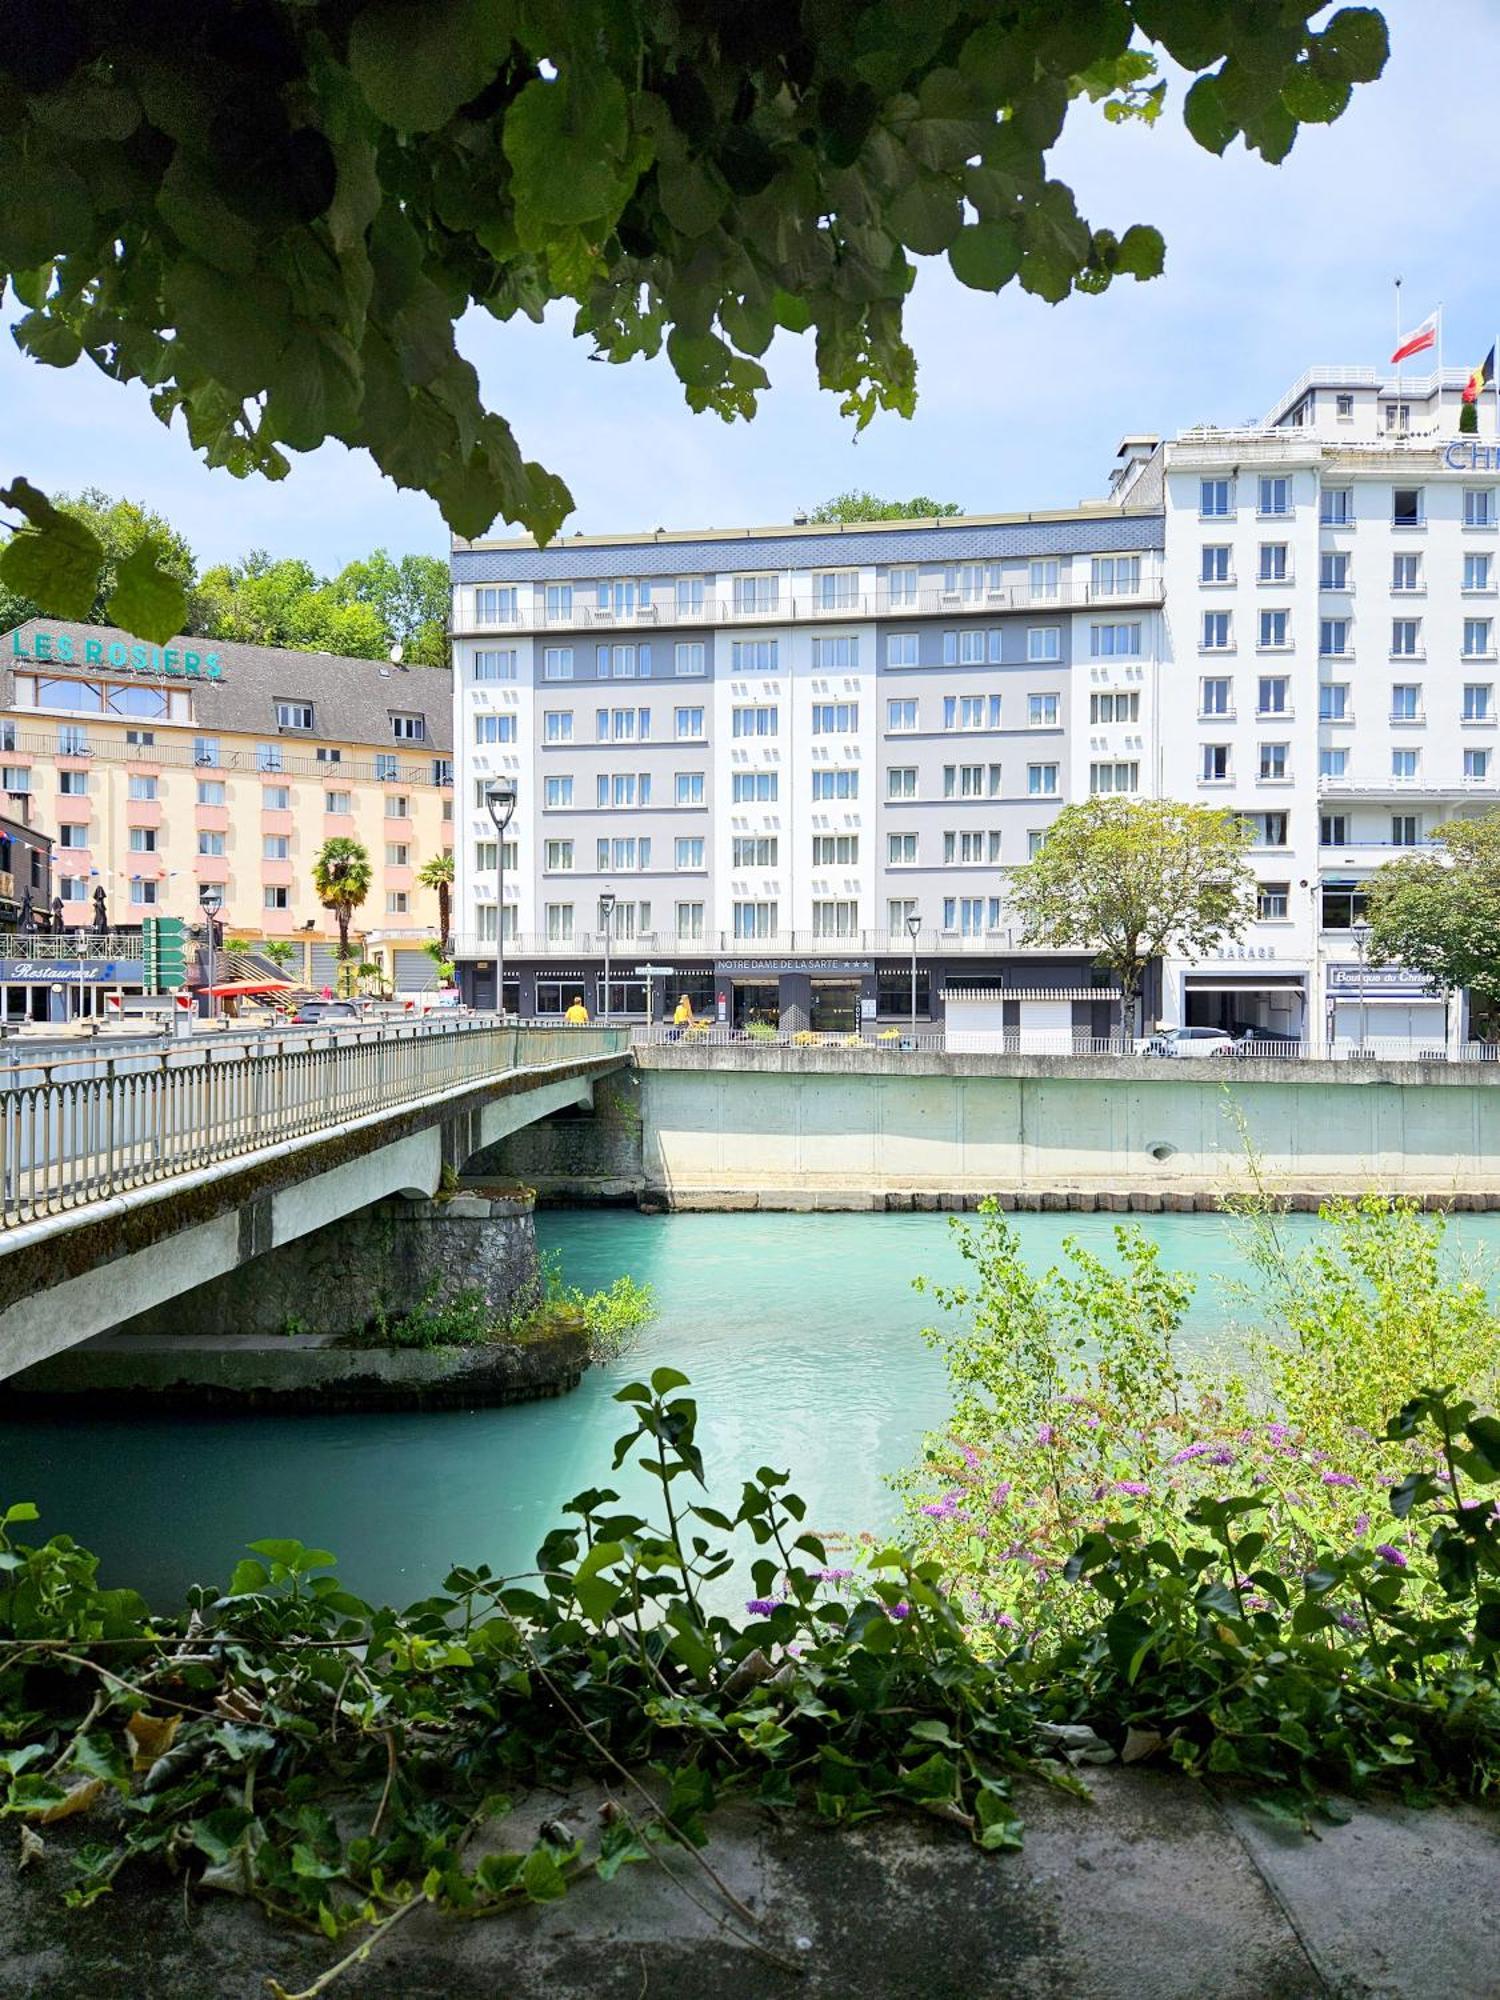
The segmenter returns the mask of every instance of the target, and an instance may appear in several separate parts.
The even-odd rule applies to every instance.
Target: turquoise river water
[[[101,1554],[106,1581],[135,1584],[161,1605],[177,1602],[190,1581],[220,1583],[248,1540],[286,1534],[336,1552],[347,1584],[370,1598],[407,1603],[437,1587],[451,1562],[487,1562],[498,1571],[524,1570],[566,1498],[591,1484],[608,1484],[612,1441],[626,1425],[613,1391],[664,1362],[689,1373],[700,1405],[700,1438],[717,1498],[733,1511],[740,1479],[763,1463],[790,1470],[816,1527],[830,1533],[882,1527],[895,1511],[885,1480],[918,1454],[923,1431],[942,1425],[950,1402],[941,1360],[919,1336],[936,1309],[911,1289],[916,1273],[953,1278],[962,1269],[945,1216],[728,1214],[649,1217],[626,1211],[546,1213],[537,1223],[544,1247],[560,1251],[567,1281],[594,1290],[624,1271],[654,1288],[658,1315],[625,1359],[589,1373],[566,1398],[496,1410],[372,1415],[57,1417],[0,1420],[0,1503],[31,1498],[42,1508],[42,1532],[65,1531]],[[1171,1266],[1193,1273],[1198,1284],[1187,1332],[1196,1351],[1232,1342],[1247,1309],[1231,1288],[1247,1276],[1239,1225],[1211,1216],[1141,1217]],[[1045,1267],[1069,1233],[1099,1251],[1112,1246],[1111,1216],[1050,1214],[1016,1217],[1028,1257]],[[1455,1217],[1448,1239],[1458,1252],[1500,1252],[1500,1216]],[[1293,1217],[1287,1228],[1302,1237],[1318,1225]]]

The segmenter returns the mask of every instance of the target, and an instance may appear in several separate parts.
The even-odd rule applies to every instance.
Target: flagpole
[[[1402,342],[1401,288],[1402,284],[1401,276],[1397,276],[1394,281],[1395,291],[1395,336],[1393,344],[1393,351],[1399,354]],[[1401,419],[1401,407],[1403,364],[1398,358],[1396,364],[1397,368],[1396,389],[1396,427],[1399,431]]]
[[[1441,434],[1443,418],[1443,305],[1440,300],[1437,312],[1437,373],[1438,379],[1437,402],[1437,417],[1439,434]]]

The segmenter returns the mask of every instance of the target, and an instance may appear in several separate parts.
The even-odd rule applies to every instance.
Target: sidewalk
[[[1500,1988],[1495,1891],[1500,1887],[1500,1817],[1467,1807],[1422,1813],[1391,1804],[1356,1809],[1351,1823],[1308,1839],[1168,1774],[1110,1769],[1090,1772],[1095,1808],[1037,1788],[1021,1798],[1027,1841],[1021,1854],[981,1855],[960,1834],[894,1817],[843,1834],[741,1808],[718,1816],[704,1860],[756,1921],[747,1923],[688,1854],[665,1850],[675,1883],[653,1865],[631,1866],[609,1885],[591,1880],[552,1906],[473,1924],[417,1913],[331,1991],[350,2000],[950,2000],[1496,2000]],[[60,1907],[61,1853],[17,1878],[13,1835],[0,1858],[0,2000],[264,2000],[268,1973],[296,1992],[338,1957],[327,1944],[268,1926],[255,1911],[227,1898],[185,1900],[172,1883],[144,1894],[129,1886],[81,1914]],[[560,1815],[581,1833],[592,1829],[600,1794],[586,1785],[521,1806],[496,1845],[521,1846],[541,1819]]]

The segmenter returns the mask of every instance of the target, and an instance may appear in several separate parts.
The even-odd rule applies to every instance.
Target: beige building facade
[[[421,945],[437,936],[438,898],[416,880],[423,864],[452,848],[451,681],[446,671],[189,638],[153,648],[116,629],[32,619],[5,636],[0,687],[0,790],[25,803],[30,822],[53,837],[53,887],[67,926],[88,926],[102,887],[112,929],[129,929],[151,915],[201,921],[199,897],[210,884],[222,892],[225,937],[299,940],[305,947],[293,970],[316,981],[327,972],[337,925],[312,888],[313,861],[326,838],[343,835],[361,842],[371,857],[373,884],[353,926],[362,952],[406,989],[432,983],[433,965]]]

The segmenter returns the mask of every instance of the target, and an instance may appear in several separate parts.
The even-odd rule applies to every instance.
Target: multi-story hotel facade
[[[1104,1034],[1119,1021],[1117,998],[1083,953],[1069,960],[1023,951],[1004,913],[1004,871],[1033,851],[1062,804],[1093,789],[1138,790],[1151,783],[1147,763],[1161,645],[1163,519],[1159,508],[1115,501],[1064,512],[834,527],[803,524],[737,533],[461,544],[453,552],[456,728],[456,930],[460,984],[477,1005],[495,1004],[499,927],[504,926],[506,1006],[551,1015],[579,996],[601,1010],[608,926],[611,1012],[641,1014],[653,965],[653,1012],[685,995],[710,1018],[839,1030],[910,1017],[914,958],[919,1019],[949,1016],[962,995],[1000,996],[1008,1026]],[[497,776],[515,781],[519,805],[506,839],[503,893],[486,790]]]
[[[149,916],[179,916],[198,924],[200,894],[210,884],[220,890],[225,934],[304,941],[299,970],[319,982],[332,977],[336,926],[313,892],[312,863],[325,838],[342,834],[362,842],[372,859],[372,891],[354,920],[363,952],[405,985],[431,984],[434,966],[420,945],[437,934],[437,898],[416,881],[421,865],[452,846],[451,698],[448,672],[189,638],[156,649],[115,630],[35,619],[4,637],[0,714],[0,786],[53,841],[51,889],[66,927],[89,928],[101,887],[111,929],[130,929]]]

